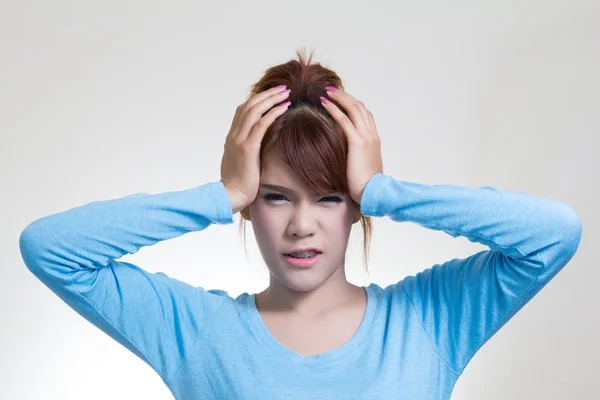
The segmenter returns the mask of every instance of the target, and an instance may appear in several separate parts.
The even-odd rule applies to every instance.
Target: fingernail
[[[337,90],[337,88],[328,86],[328,87],[325,88],[327,92],[336,92]]]
[[[278,85],[280,86],[276,86],[276,88],[281,88],[282,89],[286,87],[286,85]]]
[[[329,104],[328,98],[327,100],[325,97],[321,96],[320,99],[324,104]]]
[[[291,91],[291,89],[287,89],[287,90],[282,91],[277,94],[289,94]]]
[[[288,102],[283,103],[280,105],[278,106],[281,107],[286,107],[290,105],[291,103],[291,101],[286,101]]]

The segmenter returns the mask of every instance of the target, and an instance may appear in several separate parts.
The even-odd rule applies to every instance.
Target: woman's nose
[[[289,224],[289,230],[292,235],[305,236],[312,234],[314,234],[317,227],[317,221],[315,215],[307,208],[299,208],[293,214]]]

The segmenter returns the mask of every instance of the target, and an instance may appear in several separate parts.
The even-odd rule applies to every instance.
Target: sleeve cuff
[[[215,203],[218,208],[218,221],[214,221],[218,224],[228,224],[233,223],[233,219],[232,206],[228,195],[221,180],[207,184],[210,186],[215,202]]]
[[[373,216],[378,217],[388,215],[387,204],[385,201],[385,190],[393,180],[393,177],[380,173],[376,173],[369,181],[365,187],[361,196],[360,211],[363,216]]]

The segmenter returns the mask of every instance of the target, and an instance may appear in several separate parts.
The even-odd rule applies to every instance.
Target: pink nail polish
[[[326,97],[321,96],[320,99],[324,104],[328,104],[329,103],[328,99],[324,98]]]
[[[326,86],[326,91],[329,92],[336,92],[337,90],[337,88],[328,86],[327,88]]]
[[[279,107],[286,107],[290,105],[291,103],[291,101],[287,101],[287,102],[280,104]]]
[[[286,85],[279,85],[275,87],[278,88],[282,89],[286,87]]]

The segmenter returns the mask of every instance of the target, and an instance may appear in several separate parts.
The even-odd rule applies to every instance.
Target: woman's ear
[[[241,214],[242,218],[248,221],[251,221],[249,210],[249,207],[246,207],[240,211],[240,216]]]
[[[360,208],[357,207],[354,216],[352,224],[359,222],[361,218]]]

